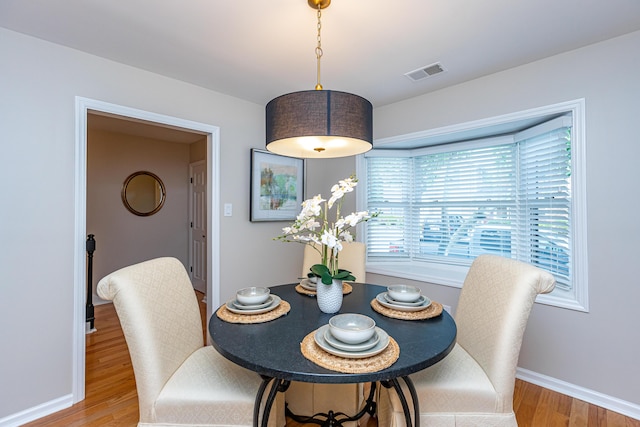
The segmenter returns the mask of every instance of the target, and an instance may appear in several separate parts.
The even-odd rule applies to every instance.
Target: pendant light
[[[268,151],[282,155],[301,158],[330,158],[350,156],[363,153],[372,148],[372,106],[369,101],[357,95],[338,91],[324,90],[320,82],[320,63],[322,54],[321,41],[321,10],[329,6],[331,0],[308,0],[309,6],[317,10],[317,45],[315,50],[317,61],[317,82],[315,90],[300,91],[282,95],[270,101],[266,107],[266,147]]]

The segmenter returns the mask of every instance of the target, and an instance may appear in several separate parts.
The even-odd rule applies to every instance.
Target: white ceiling
[[[322,14],[322,83],[325,89],[348,91],[367,98],[377,107],[523,64],[640,29],[640,0],[368,0],[335,0]],[[0,0],[0,26],[103,57],[168,76],[263,105],[280,94],[314,88],[316,81],[316,12],[309,7],[306,0],[272,0],[265,2],[242,0]],[[412,82],[403,74],[439,61],[447,71],[419,82]]]

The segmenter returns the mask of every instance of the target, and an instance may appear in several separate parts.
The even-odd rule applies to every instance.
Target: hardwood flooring
[[[106,426],[136,426],[138,419],[138,407],[134,376],[126,344],[112,303],[95,307],[96,326],[97,332],[86,336],[86,399],[71,407],[30,423],[25,426],[50,426],[54,427],[83,426],[97,427]],[[553,427],[558,426],[581,427],[640,427],[639,421],[567,396],[516,379],[514,398],[514,409],[520,427]],[[205,305],[200,303],[203,320],[203,334],[206,334],[205,320],[206,314]],[[366,427],[378,427],[375,418],[366,420]],[[289,420],[286,427],[300,427],[299,423]],[[198,295],[198,299],[202,300],[202,295]]]

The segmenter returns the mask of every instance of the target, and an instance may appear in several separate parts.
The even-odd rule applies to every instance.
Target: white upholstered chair
[[[97,291],[102,298],[113,301],[129,349],[134,371],[139,402],[140,417],[138,426],[252,426],[255,397],[262,381],[258,374],[245,369],[227,360],[212,347],[204,345],[202,323],[196,296],[187,273],[181,262],[174,258],[158,258],[120,269],[102,279],[98,284]],[[279,397],[271,411],[269,423],[270,427],[280,427],[285,424],[283,399]]]
[[[437,364],[410,376],[416,388],[419,404],[421,426],[490,426],[495,427],[518,426],[512,406],[516,369],[523,336],[531,309],[538,294],[551,292],[556,284],[552,274],[525,263],[493,255],[481,255],[475,259],[464,281],[456,311],[455,318],[458,330],[456,345],[450,354]],[[400,403],[394,391],[381,388],[378,402],[378,426],[405,426],[405,420]]]
[[[361,385],[353,384],[318,384],[297,382],[293,381],[285,394],[289,410],[298,415],[312,415],[318,413],[326,413],[330,410],[337,412],[342,412],[350,416],[355,414],[359,411],[362,401],[363,389]],[[359,242],[343,242],[343,249],[339,255],[339,267],[351,271],[357,282],[366,283],[366,244]],[[305,245],[302,272],[302,277],[306,277],[312,265],[320,263],[321,259],[319,252],[309,245]],[[348,422],[344,426],[356,425]]]

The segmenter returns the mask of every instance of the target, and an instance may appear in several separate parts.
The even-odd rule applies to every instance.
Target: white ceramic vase
[[[316,297],[319,309],[324,313],[328,313],[329,314],[338,312],[341,308],[343,297],[343,285],[341,280],[333,280],[333,284],[329,285],[324,284],[319,280],[316,287],[317,293]]]

